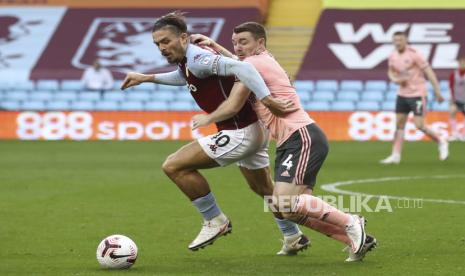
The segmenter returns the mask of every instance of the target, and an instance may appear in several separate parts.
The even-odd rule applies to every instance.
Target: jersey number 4
[[[292,168],[293,164],[292,160],[291,160],[293,156],[292,154],[289,154],[287,158],[283,161],[282,165],[286,167],[286,170],[290,170]]]

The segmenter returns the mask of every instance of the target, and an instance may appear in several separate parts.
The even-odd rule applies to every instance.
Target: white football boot
[[[401,160],[401,156],[398,154],[392,154],[386,158],[379,161],[380,164],[399,164]]]
[[[220,237],[228,234],[232,232],[232,225],[228,218],[224,214],[220,214],[220,215],[208,221],[204,221],[201,230],[195,239],[191,243],[188,248],[193,251],[197,251],[199,248],[203,248],[207,246],[212,244],[216,239]]]
[[[361,252],[365,243],[366,238],[365,227],[365,219],[356,215],[349,215],[352,216],[352,222],[346,226],[346,233],[349,238],[350,239],[352,244],[351,248],[353,253],[357,254]]]
[[[282,256],[292,256],[297,255],[298,252],[307,249],[310,245],[311,243],[309,239],[303,233],[299,231],[300,232],[296,234],[291,236],[286,236],[284,237],[282,249],[278,252],[275,254]]]
[[[377,246],[377,242],[376,238],[372,236],[367,234],[366,237],[365,243],[360,252],[356,254],[351,251],[350,247],[345,247],[344,251],[347,251],[349,254],[348,258],[344,261],[347,262],[351,262],[362,261],[366,254]]]
[[[443,139],[441,139],[438,144],[439,155],[439,159],[442,161],[446,160],[448,158],[449,154],[449,143],[447,140]]]

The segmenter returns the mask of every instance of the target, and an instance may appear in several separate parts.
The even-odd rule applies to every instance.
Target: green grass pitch
[[[363,213],[369,220],[367,231],[377,237],[380,246],[360,263],[343,263],[347,253],[342,252],[342,245],[318,233],[302,228],[312,239],[312,248],[295,257],[281,257],[275,256],[281,245],[281,236],[270,213],[264,213],[263,202],[249,190],[235,165],[204,171],[221,208],[231,219],[234,225],[233,234],[217,240],[215,244],[197,252],[190,252],[186,247],[197,234],[201,225],[201,218],[187,199],[163,173],[160,168],[165,157],[185,142],[36,142],[0,141],[0,275],[226,275],[231,274],[304,275],[465,275],[465,205],[424,202],[422,208],[398,208],[398,201],[392,200],[393,212]],[[396,166],[381,166],[377,162],[389,153],[391,143],[371,142],[332,142],[328,159],[319,175],[315,194],[330,194],[321,190],[322,184],[345,180],[397,176],[426,176],[422,179],[377,183],[365,183],[342,187],[348,190],[368,193],[465,201],[465,178],[457,177],[438,179],[428,178],[434,175],[465,175],[465,143],[456,142],[451,145],[451,157],[445,162],[438,162],[436,146],[432,143],[405,143],[403,164]],[[139,246],[139,257],[133,268],[123,271],[108,271],[100,269],[95,257],[95,250],[101,239],[108,235],[117,233],[131,237]]]

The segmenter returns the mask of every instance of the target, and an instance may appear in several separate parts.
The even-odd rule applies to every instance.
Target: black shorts
[[[315,185],[316,181],[316,177],[328,153],[329,147],[327,139],[322,130],[314,123],[306,126],[296,131],[280,146],[276,149],[275,178],[275,182],[281,182],[294,183],[298,185],[305,185],[312,189]]]
[[[402,113],[407,114],[411,112],[413,112],[415,116],[423,116],[424,114],[426,99],[423,97],[409,97],[397,96],[395,112],[398,113]]]
[[[465,116],[465,103],[459,102],[460,101],[455,101],[455,105],[457,106],[458,111],[462,112]]]

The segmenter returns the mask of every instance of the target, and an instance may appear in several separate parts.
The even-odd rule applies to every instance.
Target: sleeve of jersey
[[[414,55],[414,60],[415,62],[422,70],[427,68],[429,65],[428,61],[419,53],[417,51]]]
[[[186,85],[186,81],[184,77],[182,75],[179,69],[174,71],[166,73],[155,74],[155,76],[154,81],[159,84],[162,84],[176,86],[182,86]]]

